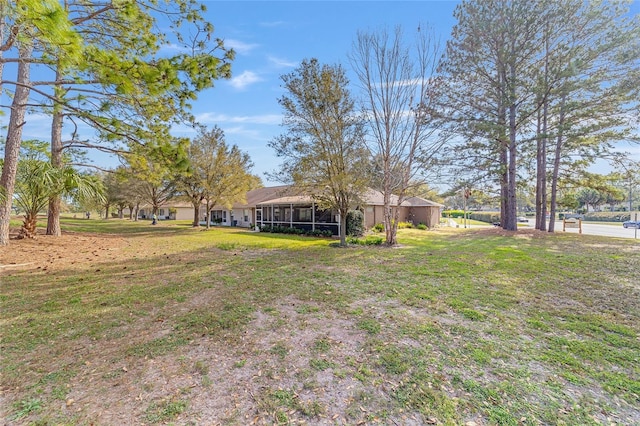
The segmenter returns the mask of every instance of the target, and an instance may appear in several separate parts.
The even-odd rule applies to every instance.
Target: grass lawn
[[[330,240],[220,228],[205,231],[190,228],[186,222],[164,221],[154,227],[145,222],[64,218],[62,238],[41,236],[37,241],[15,241],[0,250],[0,416],[7,425],[257,424],[538,425],[640,424],[640,245],[633,241],[564,233],[551,235],[527,229],[512,233],[495,228],[423,230],[400,230],[398,248],[362,246],[337,249]]]

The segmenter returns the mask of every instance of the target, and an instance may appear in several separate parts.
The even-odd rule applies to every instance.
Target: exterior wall
[[[255,213],[255,209],[251,208],[235,208],[237,209],[225,210],[211,210],[211,218],[213,225],[218,223],[214,220],[217,218],[222,218],[221,226],[235,226],[248,228],[254,224]]]
[[[372,228],[375,224],[379,223],[383,223],[384,217],[384,210],[383,206],[365,206],[365,212],[364,210],[365,220],[365,228]]]
[[[238,208],[232,210],[231,214],[232,216],[230,225],[234,226],[250,228],[255,222],[254,221],[255,214],[253,208]]]
[[[416,225],[420,223],[424,224],[430,228],[436,227],[439,223],[440,217],[440,207],[434,207],[426,206],[424,207],[417,207],[411,208],[412,222]]]
[[[433,206],[421,206],[419,207],[401,207],[399,213],[399,221],[404,222],[411,222],[415,225],[423,223],[430,228],[438,225],[440,217],[440,208]],[[384,217],[384,206],[365,206],[365,228],[371,228],[378,223],[383,223]]]
[[[188,220],[193,221],[194,215],[194,211],[192,207],[180,207],[176,208],[175,220]]]
[[[170,207],[164,206],[159,208],[158,217],[159,220],[193,220],[193,207]],[[150,207],[143,207],[138,212],[138,219],[151,219],[153,209]],[[127,207],[124,211],[124,217],[128,217],[129,213],[129,209]],[[172,216],[169,212],[170,209],[174,209],[177,211]]]

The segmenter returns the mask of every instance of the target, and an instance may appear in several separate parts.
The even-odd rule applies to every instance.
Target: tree
[[[277,156],[285,159],[277,175],[283,181],[289,181],[303,193],[311,194],[321,207],[337,210],[340,217],[340,245],[346,245],[346,222],[348,212],[359,204],[367,186],[366,172],[368,156],[364,142],[363,121],[356,111],[354,102],[348,89],[349,83],[344,70],[340,65],[321,65],[317,59],[304,60],[296,70],[281,77],[287,93],[278,100],[284,111],[283,125],[287,127],[288,132],[273,139],[269,144],[276,152]]]
[[[241,151],[236,145],[228,146],[225,140],[224,132],[217,126],[209,130],[201,127],[198,136],[191,143],[188,149],[189,168],[178,180],[177,188],[192,204],[194,208],[194,214],[193,227],[199,226],[200,218],[200,208],[205,201],[206,228],[210,228],[210,213],[215,206],[224,206],[229,209],[235,202],[243,202],[248,191],[261,186],[260,179],[249,172],[253,165],[248,154]]]
[[[230,77],[230,63],[235,53],[224,48],[223,40],[212,38],[213,26],[201,17],[205,7],[192,0],[163,1],[145,0],[112,2],[76,0],[23,0],[18,7],[5,0],[0,0],[1,34],[0,52],[17,51],[19,57],[3,59],[1,63],[14,60],[25,64],[24,70],[36,65],[44,79],[30,82],[26,73],[21,72],[15,82],[5,78],[3,84],[16,86],[10,122],[17,123],[10,128],[7,155],[17,155],[21,122],[29,95],[35,94],[29,101],[30,108],[39,108],[52,115],[51,161],[57,168],[62,166],[62,155],[76,149],[98,149],[120,154],[131,151],[131,146],[155,148],[170,143],[170,124],[177,121],[193,121],[187,110],[198,91],[211,87],[216,79]],[[53,198],[50,203],[47,234],[59,235],[59,199]],[[79,124],[90,125],[98,134],[96,138],[82,140],[78,132]],[[70,141],[62,141],[62,129],[65,122],[75,127]],[[180,53],[170,56],[161,48],[168,45],[180,45]],[[8,157],[5,181],[15,172],[15,161]],[[4,217],[0,210],[0,225]]]
[[[521,136],[537,110],[531,107],[536,95],[531,91],[533,70],[544,68],[541,62],[538,35],[549,17],[543,7],[546,2],[532,2],[524,0],[504,0],[464,1],[456,8],[455,15],[458,20],[447,46],[446,55],[441,67],[444,76],[440,109],[452,132],[462,136],[463,141],[461,158],[471,159],[467,166],[474,169],[481,169],[496,181],[500,187],[501,209],[501,226],[508,230],[517,230],[517,178],[519,145],[528,141]]]
[[[0,0],[0,7],[0,54],[13,49],[17,52],[17,57],[11,58],[0,57],[0,71],[4,72],[4,63],[14,61],[18,63],[16,81],[4,79],[0,89],[4,89],[5,84],[13,83],[15,87],[10,113],[5,146],[5,154],[0,182],[0,191],[4,195],[0,200],[0,246],[9,244],[9,223],[16,178],[17,168],[25,116],[30,90],[32,54],[36,45],[42,48],[44,55],[54,55],[65,59],[61,63],[62,68],[68,66],[78,57],[79,40],[76,33],[72,30],[67,16],[57,0],[26,0],[19,5],[4,0]]]
[[[64,2],[73,26],[82,37],[84,61],[76,68],[66,72],[58,66],[60,58],[52,58],[54,73],[50,81],[39,81],[38,85],[53,86],[53,96],[45,97],[52,105],[52,132],[51,149],[53,165],[59,165],[62,152],[74,149],[96,149],[118,154],[131,151],[131,145],[151,149],[171,143],[170,123],[183,120],[193,121],[188,111],[189,103],[199,91],[211,87],[216,79],[230,77],[230,64],[235,52],[224,48],[223,40],[212,38],[213,26],[202,18],[205,6],[189,0],[167,1],[104,2],[100,1],[70,1]],[[75,131],[70,141],[62,141],[63,120],[72,124],[83,123],[95,129],[98,134],[97,140],[82,140]],[[59,235],[59,198],[50,201],[47,234]],[[182,47],[182,52],[171,57],[159,50],[168,43]],[[172,31],[161,33],[155,29],[159,20],[169,24]],[[189,39],[183,38],[182,33],[194,35]]]
[[[43,142],[36,141],[27,143],[27,155],[18,164],[16,184],[14,193],[16,205],[25,213],[23,224],[20,233],[20,238],[34,238],[36,234],[37,215],[46,208],[50,197],[55,196],[72,196],[78,198],[103,198],[103,188],[100,182],[91,176],[80,173],[68,165],[61,168],[54,168],[47,157],[42,155]]]
[[[628,17],[628,5],[624,2],[586,2],[573,0],[548,4],[549,15],[555,19],[541,35],[541,39],[545,46],[544,56],[548,68],[543,89],[537,89],[541,93],[544,128],[539,146],[544,147],[549,144],[551,169],[550,205],[551,217],[555,217],[558,186],[564,177],[561,169],[569,169],[575,175],[599,157],[606,156],[611,148],[610,142],[628,139],[634,130],[630,125],[627,115],[637,107],[638,89],[633,81],[637,81],[639,60],[638,41],[640,34],[637,17]],[[537,155],[539,205],[546,200],[547,186],[545,180],[549,172],[546,166],[546,153],[539,150]],[[544,215],[539,215],[542,219],[536,224],[538,229],[544,229]],[[554,222],[550,220],[549,231],[554,232]]]
[[[434,89],[437,81],[436,71],[439,55],[439,44],[431,30],[424,31],[419,28],[415,45],[411,49],[403,43],[402,31],[399,26],[391,36],[385,31],[374,33],[359,32],[350,59],[364,93],[363,107],[371,140],[367,143],[371,155],[378,163],[377,167],[382,173],[382,190],[384,202],[384,222],[387,244],[395,245],[399,212],[399,207],[406,197],[410,186],[421,181],[422,174],[429,172],[444,143],[443,139],[437,137],[434,115]],[[392,205],[392,195],[397,195],[397,204]]]
[[[104,189],[104,195],[102,207],[104,208],[105,215],[104,218],[109,220],[110,210],[113,205],[125,205],[125,198],[126,183],[117,173],[111,172],[104,172],[100,174]],[[120,207],[120,213],[122,210]]]
[[[545,230],[547,207],[555,217],[558,192],[566,179],[577,180],[588,165],[611,149],[611,142],[630,138],[631,130],[629,117],[637,107],[638,68],[640,28],[637,17],[627,17],[628,9],[622,1],[611,2],[498,0],[477,1],[469,0],[461,3],[456,10],[458,22],[454,28],[442,69],[446,77],[443,83],[442,110],[452,132],[462,136],[464,141],[456,152],[464,165],[491,177],[501,188],[501,223],[508,229],[515,229],[516,198],[519,180],[528,160],[535,164],[536,190],[536,229]],[[553,231],[554,224],[551,220],[548,231]]]
[[[589,213],[589,207],[590,205],[595,208],[603,202],[604,198],[602,194],[598,190],[591,188],[583,188],[577,192],[576,196],[579,203],[585,207],[585,211]]]

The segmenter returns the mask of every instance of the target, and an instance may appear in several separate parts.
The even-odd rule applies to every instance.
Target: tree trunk
[[[564,105],[565,101],[564,95],[561,100],[560,110],[558,124],[558,133],[556,142],[554,163],[552,175],[551,193],[550,212],[550,218],[548,232],[554,232],[557,200],[557,191],[562,149],[563,143],[563,129],[565,118],[565,109]]]
[[[37,212],[28,212],[24,217],[23,224],[19,232],[18,239],[24,239],[26,238],[31,239],[35,239],[37,235]]]
[[[538,123],[537,136],[536,159],[536,220],[535,229],[546,231],[547,197],[547,181],[546,177],[547,161],[548,129],[548,110],[549,102],[548,98],[549,92],[549,39],[550,33],[549,28],[549,24],[547,23],[544,30],[544,39],[545,43],[544,50],[545,55],[544,70],[544,83],[542,87],[543,95],[537,104],[538,108],[542,105],[542,116],[540,116],[540,109],[538,109]]]
[[[199,220],[200,202],[194,202],[193,204],[192,202],[194,209],[194,214],[193,227],[199,227]]]
[[[512,86],[511,91],[511,103],[509,106],[509,135],[508,158],[508,184],[507,199],[505,217],[505,223],[501,224],[504,230],[517,231],[517,223],[516,218],[517,214],[516,193],[516,161],[517,157],[516,140],[517,133],[516,122],[516,116],[517,110],[515,102],[515,96],[514,89]],[[511,85],[513,86],[515,81],[515,69],[512,65],[511,72]]]
[[[340,211],[340,242],[340,246],[346,246],[346,227],[347,221],[348,209],[344,209],[344,211]]]
[[[18,84],[15,89],[8,126],[4,162],[0,179],[0,190],[4,191],[4,197],[0,202],[0,246],[4,246],[8,244],[9,240],[9,230],[12,201],[14,193],[15,184],[19,154],[22,137],[22,128],[25,123],[24,119],[26,111],[26,107],[30,92],[30,64],[29,60],[33,49],[30,45],[21,45],[19,49],[19,61],[17,71],[17,80]]]
[[[500,88],[497,95],[499,102],[497,109],[498,116],[497,121],[499,134],[497,138],[499,153],[499,174],[500,196],[500,226],[503,227],[506,222],[506,218],[508,191],[508,158],[506,136],[506,110],[501,92],[505,84],[505,78],[504,73],[501,69],[498,73],[498,77]]]
[[[544,100],[542,116],[539,122],[539,128],[537,142],[537,149],[536,162],[537,166],[536,175],[536,221],[535,228],[544,231],[547,229],[546,224],[547,202],[547,191],[546,187],[547,183],[546,174],[547,162],[548,124],[548,101]]]
[[[63,166],[62,151],[63,151],[62,142],[62,135],[63,115],[59,105],[55,105],[52,119],[51,138],[51,162],[52,166],[59,169]],[[61,236],[60,219],[60,212],[61,198],[59,194],[55,194],[50,198],[49,203],[46,235]],[[56,82],[61,77],[58,69],[56,72]],[[56,94],[60,91],[59,87],[54,88]]]

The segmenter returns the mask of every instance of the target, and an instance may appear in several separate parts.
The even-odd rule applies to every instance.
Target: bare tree
[[[415,43],[411,46],[404,44],[402,28],[397,27],[391,35],[385,30],[369,33],[359,32],[350,59],[365,94],[364,109],[371,138],[368,147],[375,161],[379,163],[374,167],[382,172],[381,188],[384,199],[384,221],[387,244],[395,246],[400,204],[404,201],[411,186],[425,181],[421,177],[437,157],[444,143],[442,139],[438,137],[433,102],[435,93],[436,71],[441,50],[439,41],[430,29],[418,29]],[[398,196],[392,204],[393,195]]]

